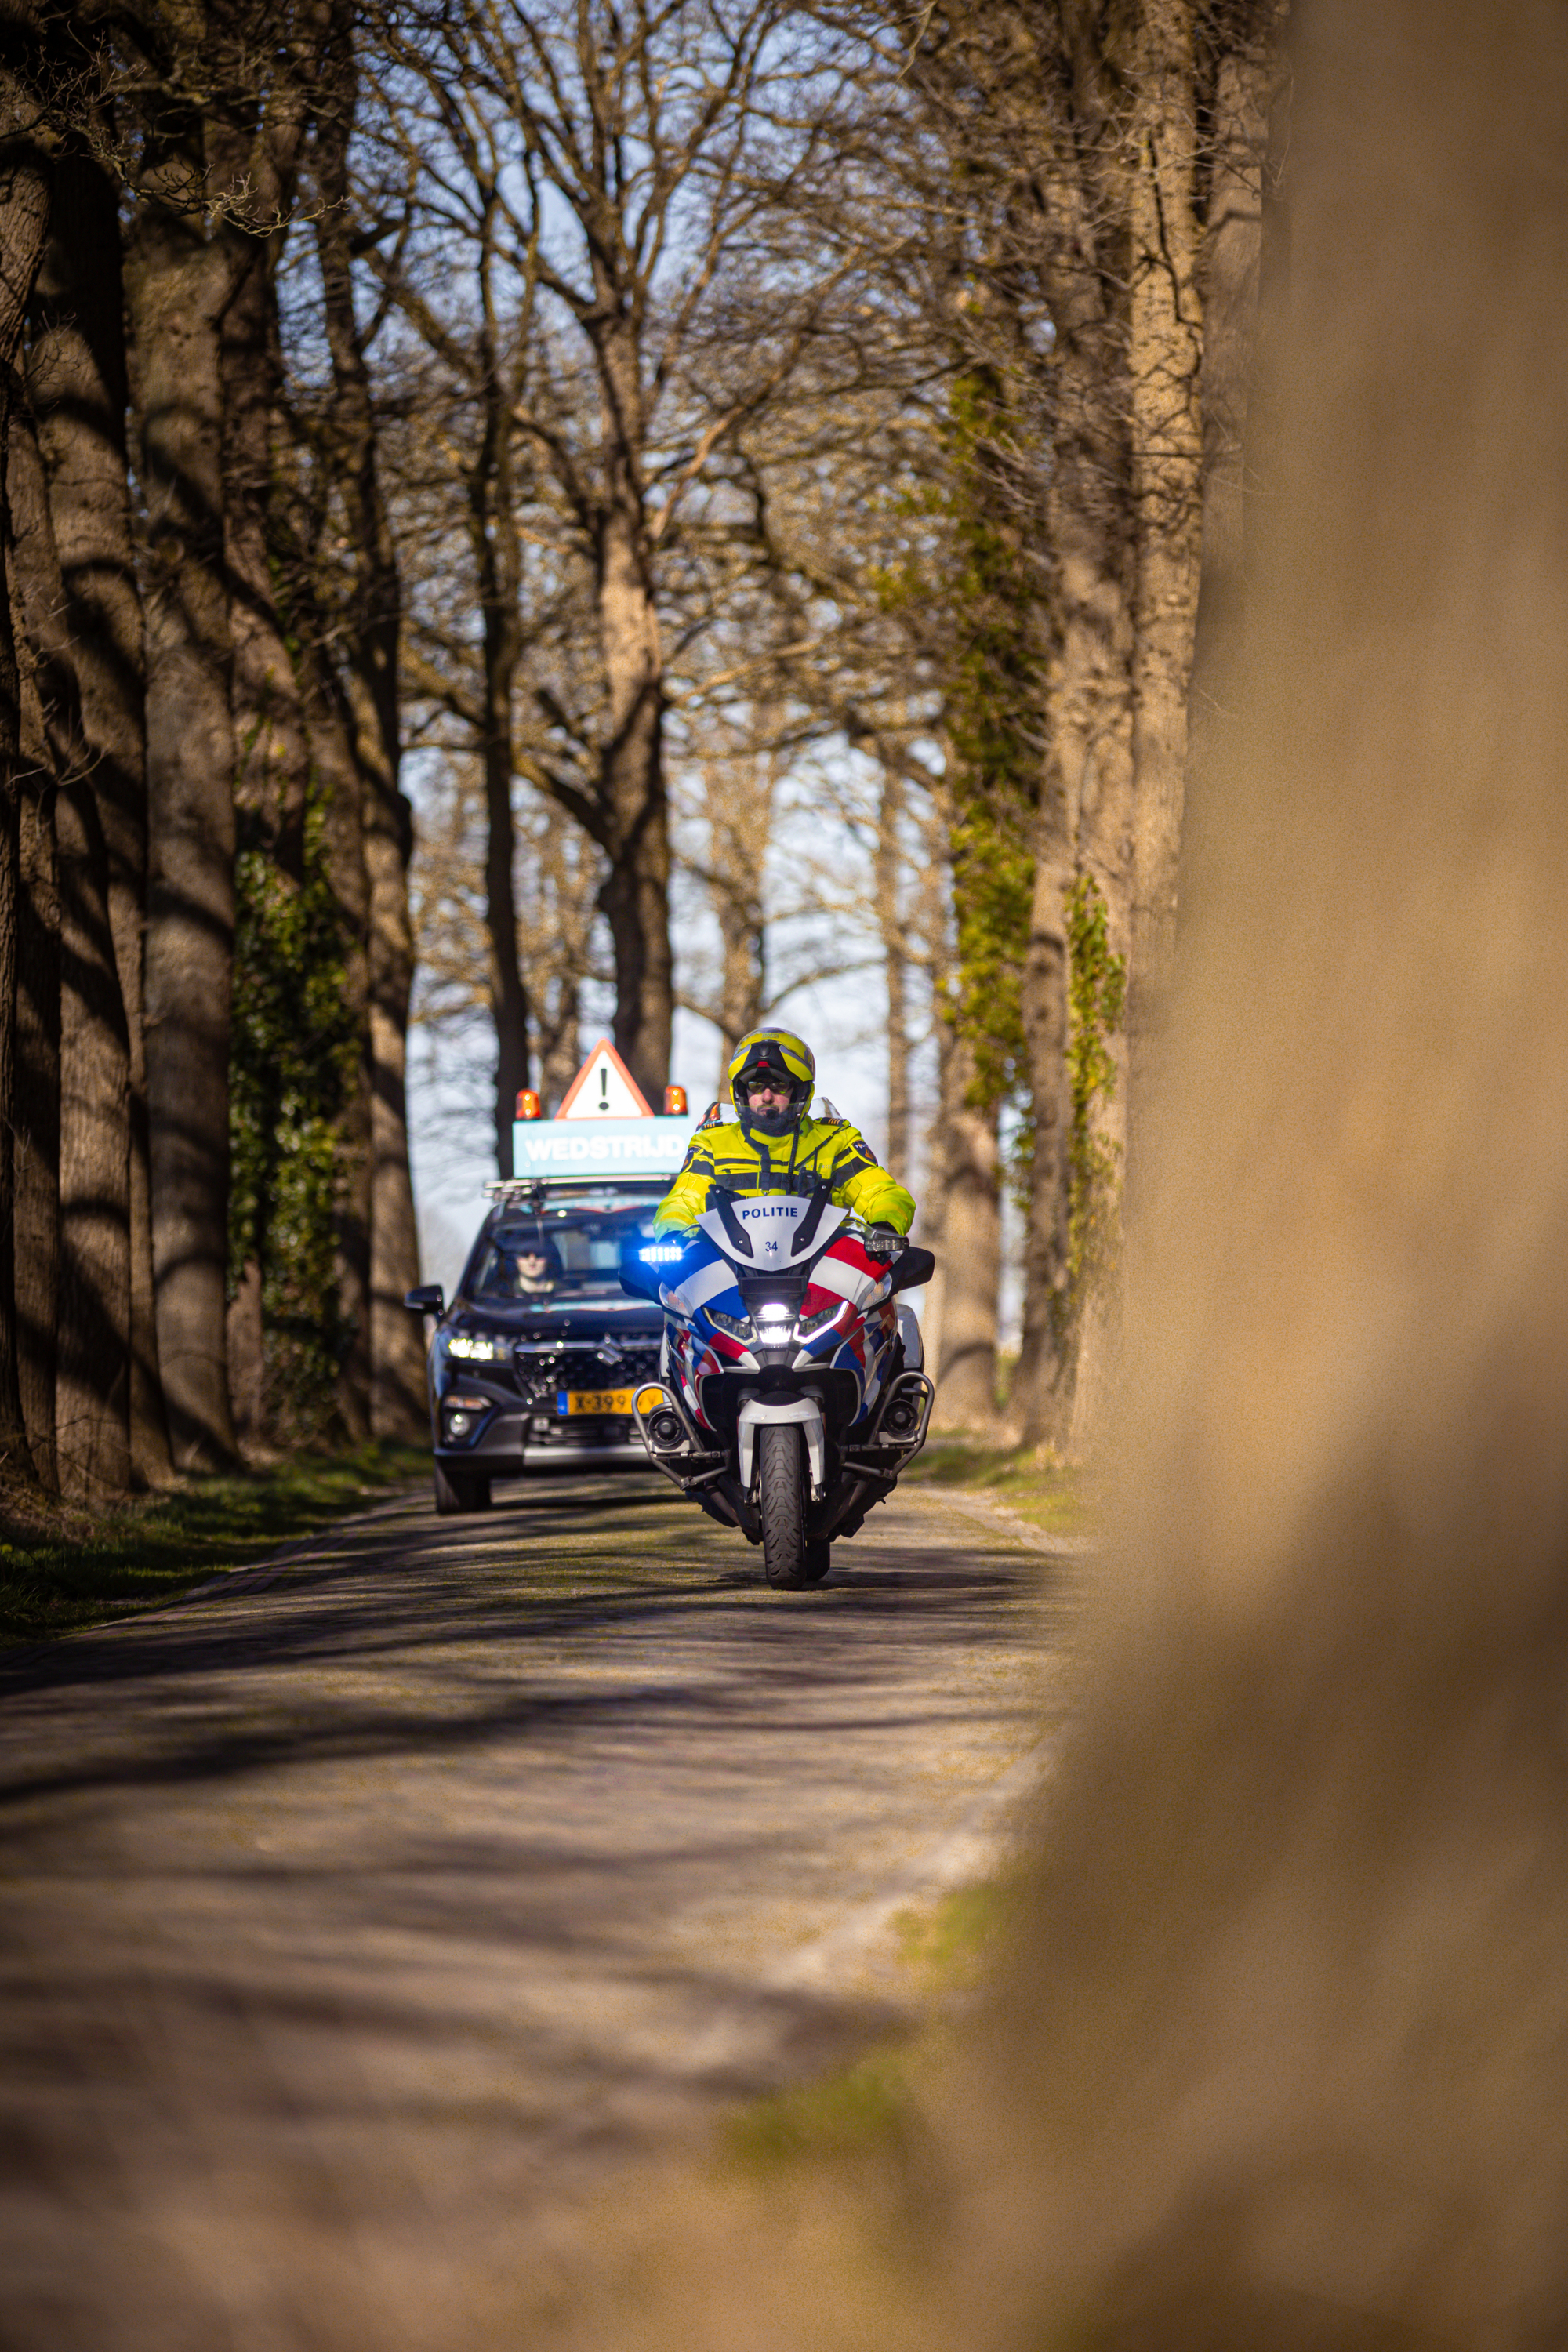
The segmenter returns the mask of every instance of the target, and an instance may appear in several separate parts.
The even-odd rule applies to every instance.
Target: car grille
[[[659,1353],[658,1341],[621,1347],[617,1360],[606,1363],[594,1344],[566,1344],[551,1356],[524,1355],[514,1359],[520,1392],[526,1403],[553,1406],[557,1393],[563,1390],[596,1390],[631,1388],[658,1376]]]

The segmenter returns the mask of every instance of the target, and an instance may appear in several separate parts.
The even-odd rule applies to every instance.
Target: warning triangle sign
[[[653,1117],[652,1110],[610,1040],[601,1037],[570,1087],[554,1116],[559,1119],[571,1118]]]

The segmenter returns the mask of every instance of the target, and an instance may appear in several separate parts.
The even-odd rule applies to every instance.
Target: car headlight
[[[483,1336],[458,1334],[448,1337],[446,1345],[449,1357],[470,1361],[503,1361],[509,1354],[508,1344],[504,1341]]]
[[[752,1324],[749,1317],[734,1318],[709,1306],[706,1310],[709,1319],[721,1329],[740,1341],[749,1342],[755,1337]]]
[[[801,1318],[797,1328],[800,1338],[807,1337],[818,1331],[838,1317],[845,1304],[841,1298],[830,1305]]]

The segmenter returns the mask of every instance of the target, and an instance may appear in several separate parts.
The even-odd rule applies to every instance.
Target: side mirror
[[[445,1306],[443,1287],[439,1285],[426,1285],[412,1289],[405,1294],[405,1307],[417,1313],[433,1315],[438,1318],[443,1314]]]
[[[623,1239],[620,1262],[620,1285],[626,1295],[658,1303],[661,1284],[672,1277],[672,1271],[685,1254],[683,1244],[668,1241],[657,1241],[641,1234],[631,1234]]]
[[[890,1288],[893,1293],[922,1286],[930,1281],[935,1270],[936,1262],[933,1253],[926,1249],[911,1245],[903,1251],[893,1265]]]

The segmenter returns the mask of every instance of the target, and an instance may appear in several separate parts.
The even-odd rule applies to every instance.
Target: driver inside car
[[[507,1245],[492,1251],[479,1287],[492,1297],[524,1299],[552,1295],[563,1274],[562,1261],[554,1241],[548,1236],[519,1238],[510,1234],[502,1237]]]
[[[867,1222],[866,1250],[875,1257],[897,1255],[915,1215],[914,1198],[880,1166],[858,1129],[825,1105],[823,1117],[810,1116],[816,1076],[815,1057],[801,1038],[781,1029],[764,1029],[742,1038],[727,1070],[737,1118],[731,1122],[711,1113],[694,1136],[682,1168],[658,1211],[655,1230],[661,1237],[690,1229],[710,1205],[710,1188],[716,1185],[735,1192],[800,1192],[826,1183],[835,1204],[847,1207]]]
[[[541,1245],[522,1248],[517,1258],[517,1291],[520,1296],[548,1295],[553,1291],[562,1272],[560,1257],[552,1244],[547,1241]]]

